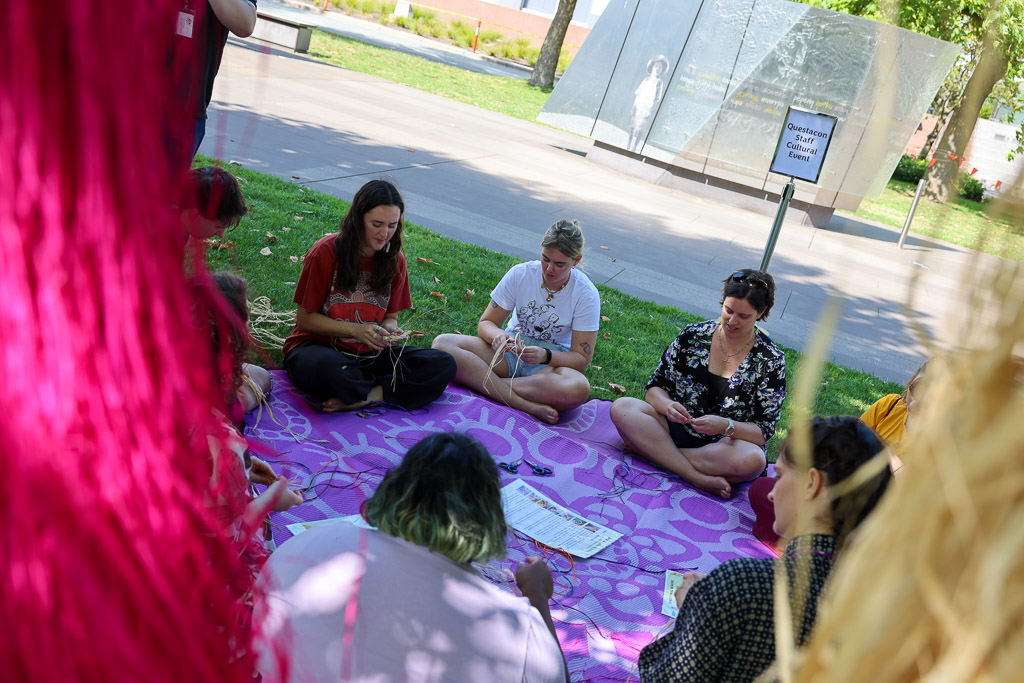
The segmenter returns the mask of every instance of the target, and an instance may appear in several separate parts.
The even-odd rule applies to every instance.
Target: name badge
[[[186,10],[181,10],[178,14],[177,27],[176,34],[188,38],[192,38],[193,34],[194,20],[194,13]]]

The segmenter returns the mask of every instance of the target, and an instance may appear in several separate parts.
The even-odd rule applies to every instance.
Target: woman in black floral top
[[[774,584],[776,573],[785,569],[793,642],[799,647],[810,637],[815,621],[818,598],[828,578],[837,553],[841,552],[849,535],[876,506],[892,478],[880,437],[854,417],[815,418],[809,426],[811,454],[798,454],[784,442],[776,467],[775,485],[769,496],[775,508],[775,531],[790,540],[781,559],[741,558],[723,563],[706,576],[688,572],[675,596],[680,610],[672,632],[646,646],[639,655],[638,669],[642,683],[743,683],[755,680],[776,659]],[[851,477],[855,474],[866,477],[854,486]],[[872,460],[878,467],[862,467]]]
[[[767,318],[774,301],[775,283],[770,274],[747,268],[733,273],[724,281],[721,319],[686,326],[668,348],[647,384],[645,399],[619,398],[612,406],[611,417],[627,447],[648,460],[681,476],[692,484],[727,499],[731,494],[731,484],[755,478],[765,467],[765,445],[774,434],[786,393],[784,353],[754,323]]]

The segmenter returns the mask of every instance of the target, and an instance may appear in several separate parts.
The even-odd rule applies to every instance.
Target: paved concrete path
[[[218,79],[207,137],[201,151],[288,179],[296,175],[307,186],[349,199],[366,180],[386,173],[397,180],[406,199],[409,218],[437,232],[527,259],[537,258],[541,233],[558,217],[580,218],[587,238],[586,269],[593,281],[703,316],[718,317],[720,280],[737,268],[758,266],[772,218],[650,184],[585,160],[592,141],[565,132],[511,118],[232,37]],[[824,230],[786,223],[770,268],[778,283],[776,306],[765,326],[777,342],[804,349],[830,292],[844,297],[842,320],[833,342],[832,359],[898,382],[907,379],[926,354],[911,332],[915,319],[931,334],[942,334],[940,322],[963,302],[959,278],[974,252],[912,236],[903,251],[896,248],[898,230],[839,216]],[[905,308],[914,275],[917,287],[909,309]],[[983,267],[997,259],[980,254]]]

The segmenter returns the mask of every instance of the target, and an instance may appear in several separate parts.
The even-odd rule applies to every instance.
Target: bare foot
[[[508,406],[527,413],[548,424],[557,424],[559,417],[558,412],[551,406],[526,399],[517,394],[512,387],[510,380],[505,378],[498,378],[505,386],[500,390],[498,398]]]
[[[342,411],[347,409],[348,407],[337,398],[330,398],[322,403],[321,411],[325,413],[333,413]]]
[[[720,476],[701,475],[699,478],[687,478],[688,483],[711,494],[727,500],[731,497],[731,486],[725,478]]]
[[[383,391],[381,386],[377,385],[371,389],[366,399],[347,405],[343,403],[340,399],[335,397],[328,399],[321,404],[321,411],[325,413],[331,413],[357,410],[371,403],[383,400]]]
[[[527,412],[545,423],[553,425],[558,423],[559,417],[558,412],[550,406],[532,402],[528,402],[529,406],[525,408],[525,412]]]

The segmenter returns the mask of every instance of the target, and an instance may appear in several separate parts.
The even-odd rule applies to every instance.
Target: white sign
[[[837,121],[837,117],[794,107],[789,107],[770,169],[774,173],[816,183],[818,179]]]

